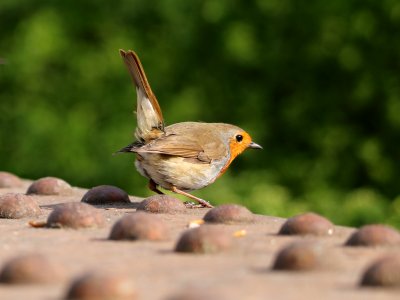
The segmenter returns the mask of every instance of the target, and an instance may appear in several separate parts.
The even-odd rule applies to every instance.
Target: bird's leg
[[[190,194],[185,192],[181,190],[180,190],[174,186],[172,186],[171,190],[176,193],[179,194],[183,195],[196,201],[203,207],[213,208],[213,206],[208,202],[202,199]]]
[[[157,193],[158,194],[162,194],[160,195],[165,194],[157,188],[157,184],[151,179],[150,180],[148,186],[150,190],[151,190]]]

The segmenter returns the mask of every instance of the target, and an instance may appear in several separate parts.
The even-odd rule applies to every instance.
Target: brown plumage
[[[157,186],[186,196],[197,201],[203,206],[212,207],[208,202],[186,192],[188,191],[200,189],[212,183],[225,172],[234,158],[248,148],[262,149],[259,145],[251,141],[250,135],[240,128],[231,124],[215,123],[185,122],[175,124],[165,127],[161,110],[157,100],[151,89],[138,56],[132,51],[119,50],[121,55],[135,84],[137,93],[137,127],[135,133],[137,141],[123,148],[118,152],[133,152],[137,154],[137,158],[135,164],[138,171],[150,180],[149,188],[158,193],[162,193]]]

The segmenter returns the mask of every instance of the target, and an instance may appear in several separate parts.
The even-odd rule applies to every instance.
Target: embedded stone
[[[317,269],[322,267],[323,263],[322,261],[323,253],[322,249],[320,245],[314,243],[304,242],[296,242],[284,247],[284,248],[279,251],[276,257],[272,267],[273,270],[278,270],[301,271],[312,270]]]
[[[210,223],[236,224],[241,223],[248,223],[253,221],[254,217],[252,213],[245,207],[240,205],[234,204],[225,204],[213,208],[208,211],[205,215],[203,219],[205,222]]]
[[[215,226],[208,225],[204,225],[199,227],[186,230],[181,236],[178,241],[175,248],[176,252],[206,253],[215,253],[228,250],[232,247],[232,241],[233,237],[231,233],[224,228]]]
[[[105,204],[122,204],[131,203],[128,194],[123,190],[117,187],[108,185],[100,185],[93,188],[86,192],[81,201],[90,204],[95,204],[93,205],[100,204],[98,205]]]
[[[389,255],[379,259],[371,264],[366,270],[363,275],[360,284],[361,286],[380,287],[393,287],[400,288],[400,255]]]
[[[366,225],[362,227],[351,235],[344,245],[348,246],[387,246],[400,245],[400,233],[395,229],[389,226],[378,224],[374,224],[370,225]]]
[[[105,218],[100,210],[88,204],[79,202],[73,202],[71,203],[65,203],[57,205],[48,217],[47,222],[47,227],[54,228],[71,228],[75,229],[84,228],[97,227],[101,227],[105,225]]]
[[[0,195],[0,218],[18,219],[28,217],[35,217],[39,215],[41,211],[40,208],[34,199],[28,195],[12,193],[8,193],[6,194]]]
[[[32,183],[29,187],[26,194],[48,195],[68,195],[72,193],[72,189],[70,185],[68,183],[61,179],[53,177],[45,177],[37,180]]]
[[[20,178],[13,174],[8,172],[0,172],[0,188],[9,188],[18,187],[22,186],[22,181]]]
[[[288,219],[282,226],[278,234],[283,235],[316,235],[320,236],[327,235],[332,235],[334,232],[334,225],[327,219],[317,214],[313,213],[303,213],[305,214],[298,215]]]
[[[178,199],[167,195],[155,195],[145,199],[139,203],[137,210],[140,210],[148,212],[155,213],[173,214],[182,212],[186,210],[186,206]]]
[[[116,222],[112,228],[109,239],[114,240],[154,240],[152,241],[160,240],[164,240],[168,237],[168,232],[166,224],[158,216],[150,214],[143,212],[138,212],[126,215]]]
[[[107,273],[91,272],[79,277],[72,282],[66,294],[66,299],[83,300],[111,300],[109,299],[118,300],[132,300],[137,298],[137,291],[134,282],[127,276],[120,274],[111,274]]]
[[[0,282],[10,284],[43,284],[54,283],[61,280],[64,275],[61,267],[55,264],[42,255],[38,254],[26,254],[14,258],[6,262],[0,273]]]

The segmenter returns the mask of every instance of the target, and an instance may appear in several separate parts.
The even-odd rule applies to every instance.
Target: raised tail
[[[164,123],[161,109],[157,100],[151,89],[140,61],[136,53],[130,50],[126,51],[120,49],[120,54],[126,65],[136,87],[137,97],[137,127],[135,133],[137,139],[143,141],[148,141],[159,137],[164,131]]]

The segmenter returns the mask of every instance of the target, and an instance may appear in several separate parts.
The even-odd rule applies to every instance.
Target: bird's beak
[[[251,142],[248,147],[254,149],[263,149],[263,147],[256,143],[252,142]]]

